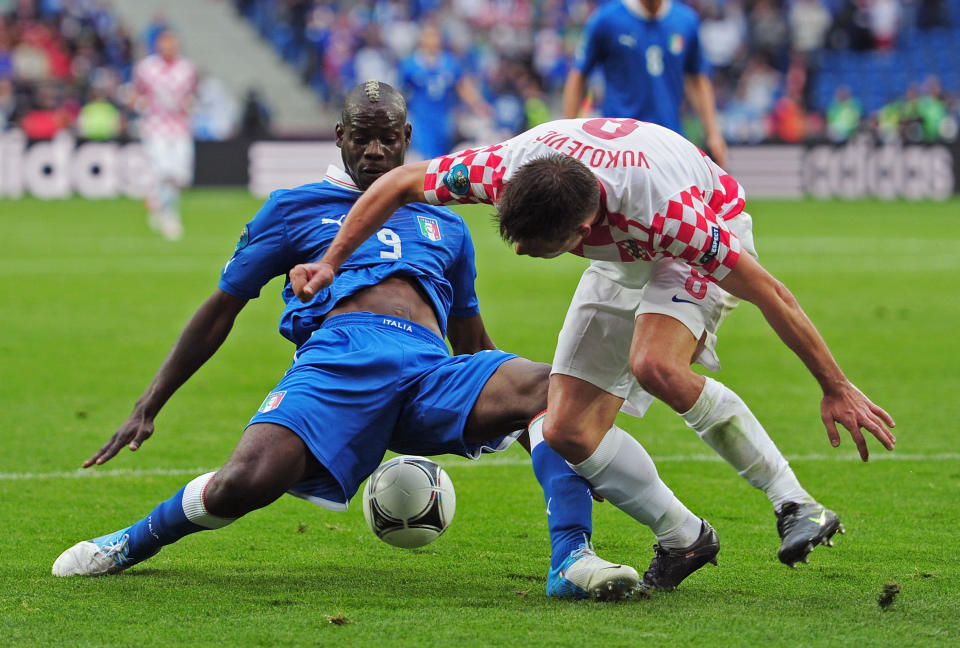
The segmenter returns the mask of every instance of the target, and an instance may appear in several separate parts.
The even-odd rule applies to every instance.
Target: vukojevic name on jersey
[[[288,280],[282,291],[286,306],[280,321],[280,333],[299,347],[321,323],[324,317],[340,300],[395,274],[416,278],[433,305],[441,330],[445,334],[448,316],[470,317],[480,313],[474,285],[476,275],[472,239],[462,219],[448,209],[416,203],[397,210],[377,233],[361,245],[342,266],[333,284],[320,292],[308,304],[301,303],[292,291]],[[240,299],[255,299],[267,282],[298,264],[318,260],[333,240],[350,208],[361,193],[349,176],[339,168],[330,165],[323,182],[273,192],[253,220],[246,225],[233,255],[223,268],[219,288]]]
[[[474,203],[495,204],[503,187],[521,165],[539,157],[559,153],[577,158],[591,169],[600,184],[602,196],[601,220],[592,227],[590,236],[571,252],[589,259],[620,262],[650,261],[661,255],[679,258],[719,281],[735,266],[742,246],[725,222],[742,213],[746,199],[741,185],[690,142],[667,128],[631,119],[594,118],[547,122],[498,145],[462,151],[431,160],[423,184],[427,201],[433,204]]]

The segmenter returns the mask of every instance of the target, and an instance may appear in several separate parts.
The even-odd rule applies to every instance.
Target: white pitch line
[[[870,462],[881,461],[916,461],[923,462],[954,461],[960,460],[960,453],[902,453],[873,450],[870,455]],[[824,461],[861,463],[859,455],[855,453],[813,453],[786,457],[791,462],[820,462]],[[724,463],[723,459],[715,454],[699,453],[682,455],[651,455],[655,463],[678,463],[682,462],[699,463]],[[524,458],[509,456],[497,457],[489,455],[485,455],[480,461],[457,460],[456,466],[481,467],[488,465],[504,466],[509,465],[529,465],[529,460]],[[442,458],[437,462],[442,464],[446,461]]]
[[[158,468],[156,469],[78,469],[74,471],[56,471],[39,473],[35,472],[17,473],[0,473],[0,481],[14,481],[52,479],[84,479],[109,477],[132,476],[136,477],[145,476],[162,476],[195,475],[205,474],[214,470],[209,468]]]
[[[17,481],[63,479],[86,479],[111,477],[180,476],[198,475],[214,471],[215,468],[199,467],[194,468],[118,469],[95,469],[68,471],[38,472],[0,472],[0,481]],[[956,461],[960,460],[960,453],[883,453],[875,451],[871,454],[870,461],[912,461],[925,462]],[[458,460],[451,462],[442,457],[438,463],[452,464],[456,467],[514,466],[529,465],[529,459],[523,457],[507,456],[498,457],[486,455],[480,461]],[[787,457],[790,462],[860,462],[859,455],[850,453],[843,454],[839,453],[829,454],[816,453]],[[714,454],[691,454],[654,456],[655,463],[676,463],[680,462],[701,463],[722,463],[723,459]]]

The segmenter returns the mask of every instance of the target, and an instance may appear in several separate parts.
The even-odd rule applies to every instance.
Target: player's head
[[[434,23],[427,23],[422,27],[419,39],[419,49],[424,52],[431,55],[438,53],[442,49],[443,43],[443,35],[439,28]]]
[[[156,37],[156,49],[160,56],[167,60],[175,59],[179,53],[179,41],[174,31],[170,29],[165,29]]]
[[[406,104],[401,94],[393,86],[373,80],[357,85],[345,98],[340,121],[336,125],[336,142],[340,150],[345,169],[361,190],[368,188],[375,180],[388,171],[403,164],[404,156],[411,137],[411,126],[407,121]]]
[[[574,248],[590,233],[591,225],[596,219],[600,204],[600,190],[595,176],[584,164],[569,156],[554,154],[529,161],[520,167],[506,184],[496,205],[500,232],[503,239],[514,245],[517,254],[547,258],[555,257]]]
[[[656,15],[660,10],[663,4],[663,0],[640,0],[641,5],[651,14]]]

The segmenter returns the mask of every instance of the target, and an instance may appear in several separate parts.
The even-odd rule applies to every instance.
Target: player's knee
[[[517,389],[518,395],[525,411],[524,415],[528,421],[547,408],[547,398],[550,370],[549,364],[531,362],[528,370],[524,372],[522,377],[518,382]]]
[[[278,487],[277,479],[256,465],[249,462],[237,462],[231,461],[218,472],[206,487],[204,494],[204,505],[208,512],[218,516],[235,518],[267,505],[282,495],[285,489]]]
[[[630,370],[642,388],[652,395],[663,400],[671,391],[671,386],[676,382],[679,369],[690,371],[687,367],[679,368],[670,361],[652,354],[644,355],[632,357],[630,363]]]
[[[542,432],[544,440],[552,449],[565,458],[573,456],[580,456],[589,445],[589,432],[577,420],[566,417],[552,417],[548,415],[544,422]]]

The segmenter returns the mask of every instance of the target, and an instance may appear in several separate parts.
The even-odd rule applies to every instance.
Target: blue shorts
[[[486,382],[499,366],[516,355],[494,350],[470,355],[451,356],[444,340],[426,327],[398,318],[365,312],[337,315],[326,320],[298,351],[293,365],[249,422],[281,424],[297,434],[331,475],[299,482],[290,492],[333,510],[344,510],[362,482],[379,466],[387,449],[404,454],[426,455],[453,454],[476,458],[483,452],[504,450],[516,436],[500,437],[481,444],[467,444],[462,437],[466,421]]]

